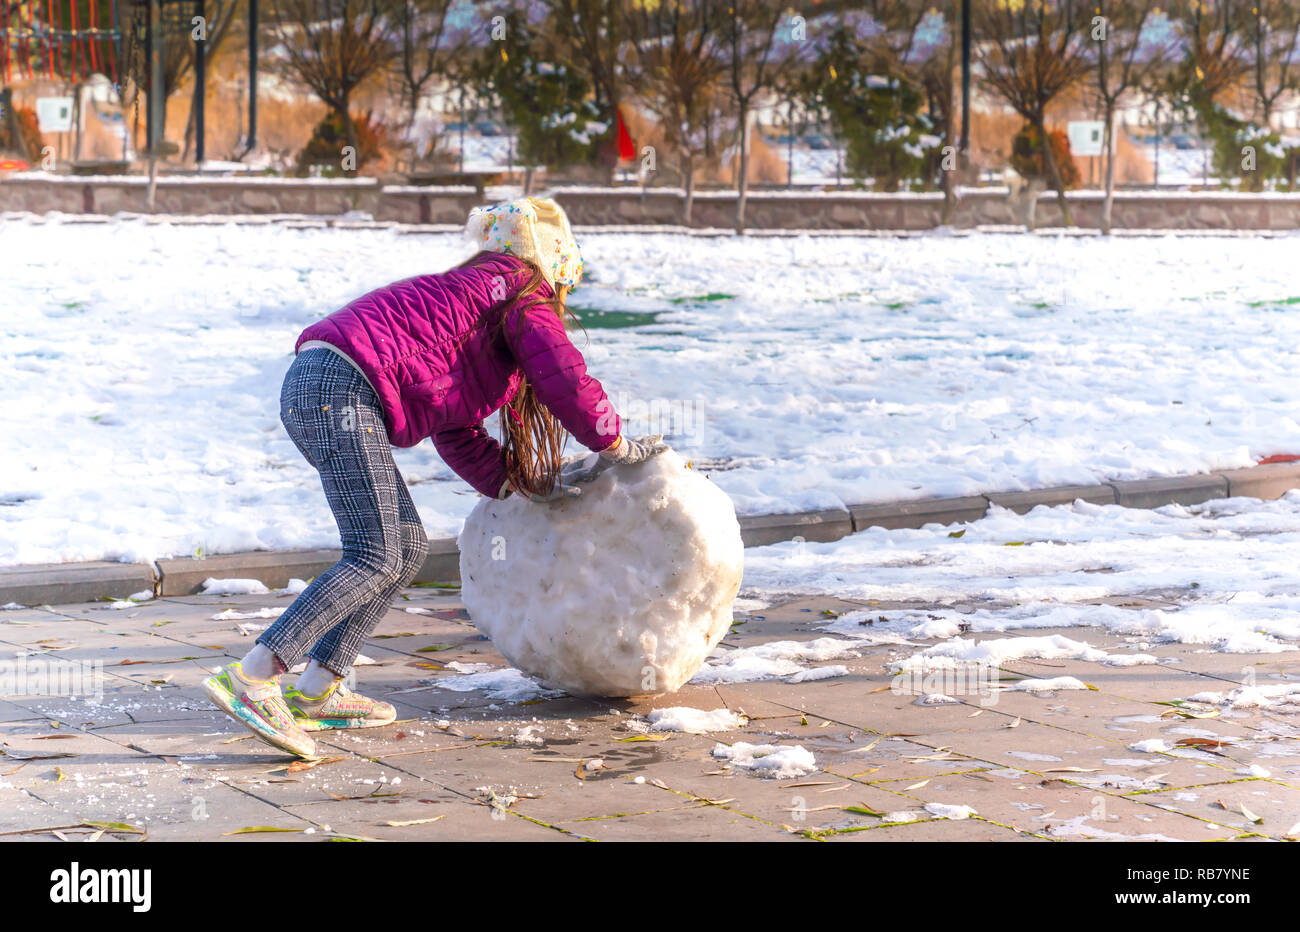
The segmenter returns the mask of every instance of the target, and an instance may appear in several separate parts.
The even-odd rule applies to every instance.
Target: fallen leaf
[[[80,825],[87,827],[99,829],[111,833],[120,833],[145,834],[145,830],[139,827],[125,823],[87,819],[82,821]]]
[[[29,761],[34,760],[44,760],[77,757],[76,754],[64,752],[46,753],[39,753],[11,748],[7,746],[0,747],[0,753],[12,759]]]
[[[875,817],[880,817],[885,814],[875,810],[865,804],[860,804],[853,806],[847,806],[841,807],[843,811]]]
[[[922,788],[928,784],[929,780],[927,779],[904,788],[908,791]]]
[[[344,760],[344,757],[337,757],[298,759],[287,766],[288,773],[295,773],[311,769],[319,766]]]
[[[1200,748],[1217,748],[1230,746],[1230,742],[1212,739],[1197,737],[1190,737],[1181,739],[1175,742],[1176,746]]]
[[[233,835],[260,833],[274,833],[278,832],[289,833],[295,833],[302,832],[302,829],[294,828],[287,828],[261,825],[263,826],[247,826],[230,832],[222,833],[223,837]]]
[[[396,821],[390,820],[385,822],[386,825],[393,827],[403,827],[430,823],[438,821],[446,817],[444,814],[438,816],[429,818],[403,821]]]

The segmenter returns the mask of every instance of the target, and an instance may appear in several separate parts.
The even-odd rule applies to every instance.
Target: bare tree
[[[756,103],[761,94],[770,90],[783,67],[787,64],[795,42],[803,40],[792,33],[800,22],[788,15],[782,0],[730,0],[723,30],[726,52],[726,71],[736,115],[738,156],[736,230],[744,232],[750,150],[749,130]]]
[[[413,127],[418,115],[419,103],[436,78],[447,78],[454,61],[466,50],[465,34],[449,22],[448,14],[457,0],[393,0],[394,33],[396,50],[393,60],[393,76],[406,112],[408,130]]]
[[[660,122],[667,143],[673,154],[686,191],[682,221],[691,223],[697,172],[700,162],[715,158],[720,148],[722,92],[721,83],[725,63],[721,43],[721,31],[726,13],[719,0],[662,0],[657,4],[638,4],[627,10],[627,29],[631,51],[627,64],[634,79],[629,83],[637,88],[638,96]]]
[[[607,122],[607,142],[601,151],[612,180],[618,161],[616,130],[623,85],[622,58],[626,52],[624,34],[627,23],[625,10],[631,0],[542,0],[553,13],[553,39],[563,64],[585,75],[592,88],[596,105]]]
[[[283,67],[289,76],[306,86],[341,118],[347,144],[359,153],[357,132],[350,111],[352,97],[359,86],[383,72],[391,63],[394,53],[392,40],[395,21],[391,0],[277,0],[276,16],[271,27],[283,53]]]
[[[1177,16],[1186,46],[1185,68],[1194,74],[1194,80],[1189,79],[1203,94],[1206,103],[1216,103],[1226,91],[1239,84],[1250,70],[1250,60],[1246,50],[1247,40],[1244,21],[1237,0],[1180,0],[1170,6]]]
[[[863,30],[869,34],[861,44],[868,63],[875,73],[908,84],[924,96],[931,115],[942,132],[944,143],[956,149],[954,94],[958,40],[954,32],[959,27],[960,1],[955,0],[933,3],[922,0],[861,0],[854,8],[855,14],[868,16],[876,28]],[[954,171],[944,170],[942,179],[945,196],[944,219],[949,220],[955,206]]]
[[[1047,107],[1065,90],[1077,84],[1091,69],[1086,42],[1091,6],[1078,0],[1024,0],[1014,3],[1003,0],[971,0],[978,37],[974,51],[982,70],[981,81],[1034,127],[1040,141],[1049,178],[1058,195],[1058,203],[1067,227],[1073,223],[1059,167],[1053,153],[1045,121]]]
[[[1262,111],[1263,127],[1268,131],[1278,98],[1286,91],[1297,88],[1297,75],[1294,70],[1300,41],[1300,6],[1293,0],[1253,0],[1247,29],[1253,50],[1254,91]]]
[[[1163,35],[1152,36],[1147,28],[1153,15],[1164,16],[1156,8],[1156,0],[1096,0],[1095,14],[1089,26],[1089,36],[1095,47],[1093,82],[1104,120],[1103,145],[1105,160],[1105,193],[1102,216],[1102,231],[1108,235],[1112,229],[1114,166],[1114,121],[1116,108],[1121,98],[1131,90],[1146,83],[1147,76],[1162,65],[1167,54],[1172,51],[1172,42]]]

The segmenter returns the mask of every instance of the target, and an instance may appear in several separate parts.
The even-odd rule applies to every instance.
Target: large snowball
[[[555,504],[537,504],[515,495],[502,501],[483,499],[472,511],[459,538],[463,601],[471,617],[510,662],[524,672],[577,695],[624,696],[675,691],[695,673],[732,623],[731,609],[742,575],[743,546],[734,508],[728,497],[706,477],[688,468],[679,455],[669,450],[640,465],[612,467],[583,489],[582,497]]]

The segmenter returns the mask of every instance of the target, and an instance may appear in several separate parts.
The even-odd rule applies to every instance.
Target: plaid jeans
[[[289,669],[308,656],[340,676],[347,676],[362,646],[401,589],[408,585],[422,567],[429,543],[407,487],[394,462],[380,403],[373,389],[349,362],[327,349],[313,348],[300,352],[287,373],[281,393],[281,419],[296,448],[320,474],[325,495],[339,528],[343,553],[340,561],[313,581],[258,639]]]

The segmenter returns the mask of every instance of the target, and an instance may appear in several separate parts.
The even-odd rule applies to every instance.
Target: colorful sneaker
[[[308,697],[295,687],[289,687],[285,693],[285,700],[298,726],[305,731],[376,727],[391,724],[396,718],[396,710],[391,704],[369,698],[353,692],[339,681],[329,688],[322,696],[315,698]]]
[[[244,677],[239,662],[231,662],[220,672],[204,680],[201,685],[205,693],[217,707],[234,718],[268,744],[300,757],[315,757],[315,742],[296,722],[286,703],[280,687],[279,676],[264,681],[252,680]]]

